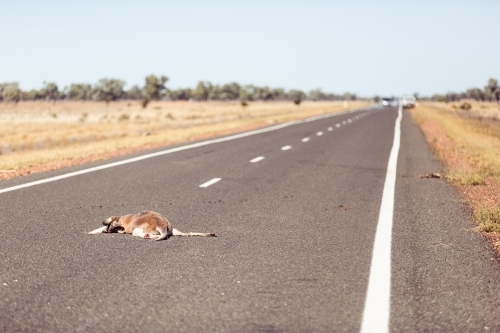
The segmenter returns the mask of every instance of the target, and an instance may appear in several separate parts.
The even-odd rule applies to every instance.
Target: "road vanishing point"
[[[474,229],[470,216],[454,189],[442,179],[420,179],[419,175],[443,170],[408,111],[392,107],[374,107],[310,118],[225,137],[176,146],[0,182],[0,332],[410,332],[500,332],[500,264],[486,241]],[[177,229],[187,232],[215,232],[218,238],[176,237],[157,242],[121,234],[88,234],[110,216],[134,213],[149,209],[165,215]]]

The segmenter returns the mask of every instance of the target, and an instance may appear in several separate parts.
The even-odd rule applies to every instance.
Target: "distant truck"
[[[402,96],[401,102],[400,102],[403,108],[408,108],[406,109],[413,108],[416,106],[416,101],[414,97],[412,96],[404,96],[403,98]]]

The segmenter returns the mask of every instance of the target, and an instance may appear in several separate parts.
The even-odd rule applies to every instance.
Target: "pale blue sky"
[[[462,91],[473,86],[483,87],[491,76],[500,79],[500,0],[407,0],[297,1],[259,0],[179,1],[131,0],[115,1],[0,0],[0,82],[18,81],[22,89],[41,88],[43,81],[56,82],[61,88],[72,83],[95,83],[101,78],[119,78],[126,81],[128,86],[142,83],[148,74],[168,75],[170,88],[194,87],[200,79],[221,84],[231,82],[308,90],[317,88],[336,93],[348,91],[363,95],[397,95],[416,92],[425,95],[450,91]]]

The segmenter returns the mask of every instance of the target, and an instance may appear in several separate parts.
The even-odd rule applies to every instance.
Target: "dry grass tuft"
[[[500,233],[500,207],[482,207],[475,210],[475,219],[480,222],[478,229],[481,231],[489,233],[496,232]]]

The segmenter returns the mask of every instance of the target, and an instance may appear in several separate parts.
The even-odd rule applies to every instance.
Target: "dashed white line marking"
[[[200,185],[199,187],[201,187],[205,188],[214,184],[220,181],[222,179],[220,178],[215,178],[205,183]]]
[[[311,139],[308,137],[304,138],[300,141],[305,142],[307,142]]]
[[[345,121],[343,121],[342,124],[344,125],[348,122]]]
[[[334,128],[330,127],[329,126],[328,131],[332,131],[333,129]]]
[[[348,119],[348,123],[352,123],[352,120],[350,119]]]
[[[255,163],[260,161],[264,159],[264,157],[262,156],[260,156],[255,158],[249,161],[252,163]]]
[[[391,284],[391,248],[394,202],[398,155],[400,145],[402,110],[400,106],[398,110],[398,114],[395,125],[393,145],[390,153],[380,209],[374,244],[367,292],[362,321],[361,329],[361,333],[379,332],[384,333],[389,332],[390,306]]]
[[[342,126],[339,124],[334,125],[338,128]]]
[[[21,189],[46,183],[64,179],[109,168],[137,162],[143,160],[181,151],[218,143],[229,141],[254,135],[273,131],[287,127],[326,118],[334,117],[359,111],[358,109],[322,115],[300,120],[293,121],[277,125],[262,129],[255,130],[225,137],[201,142],[164,150],[157,152],[143,155],[136,157],[85,169],[39,180],[14,186],[6,188],[0,189],[0,194]]]
[[[287,145],[288,146],[284,146],[280,149],[284,151],[289,150],[292,148],[291,146]]]
[[[322,136],[323,134],[323,132],[319,131],[321,132],[317,132],[316,135],[318,136]]]

